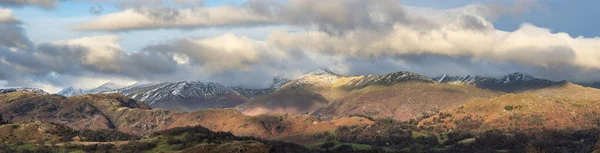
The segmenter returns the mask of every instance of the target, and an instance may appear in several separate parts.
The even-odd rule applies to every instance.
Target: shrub
[[[513,110],[513,106],[511,105],[507,105],[503,108],[508,111],[509,111]]]

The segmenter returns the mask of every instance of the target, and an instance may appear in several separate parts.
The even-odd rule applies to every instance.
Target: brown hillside
[[[215,131],[222,131],[231,132],[240,136],[254,136],[264,138],[309,137],[315,134],[334,130],[340,126],[366,125],[374,123],[366,118],[359,117],[343,118],[330,121],[321,121],[315,117],[307,115],[269,115],[247,116],[234,109],[207,109],[189,113],[158,109],[150,109],[141,103],[118,94],[81,95],[68,98],[56,95],[46,95],[24,92],[15,92],[7,94],[0,94],[0,114],[2,114],[3,121],[15,123],[44,122],[65,125],[76,130],[96,130],[113,129],[123,132],[136,135],[145,135],[170,128],[201,125]]]
[[[200,125],[214,131],[220,131],[231,132],[235,135],[240,136],[252,136],[264,138],[281,138],[299,136],[311,136],[314,134],[335,130],[338,126],[353,126],[368,125],[373,123],[373,121],[360,117],[341,118],[336,120],[326,121],[321,121],[315,117],[307,115],[301,115],[297,116],[289,115],[267,115],[247,116],[234,109],[207,109],[186,114],[170,125],[169,128],[177,127],[194,126]]]
[[[542,96],[543,97],[549,97],[562,99],[579,100],[600,100],[600,89],[585,87],[576,84],[570,83],[565,83],[565,84],[544,88],[532,90],[524,91],[521,93],[530,93]]]
[[[14,92],[0,95],[0,114],[2,114],[4,121],[24,123],[38,121],[61,124],[72,128],[76,130],[89,130],[116,129],[128,133],[139,135],[143,135],[160,130],[164,129],[179,116],[183,114],[183,112],[163,110],[153,110],[141,102],[128,98],[120,94],[108,94],[86,95],[75,96],[67,98],[57,95],[46,95],[29,92]]]
[[[70,100],[64,97],[57,95],[45,95],[29,92],[14,92],[0,95],[0,114],[2,114],[4,121],[15,122],[30,122],[39,121],[62,124],[66,125],[74,129],[80,130],[84,129],[95,130],[113,128],[114,126],[98,107],[86,100]]]
[[[534,94],[509,94],[498,97],[485,99],[476,99],[455,108],[445,110],[429,118],[423,120],[418,124],[422,127],[432,129],[435,131],[440,132],[451,130],[472,131],[503,130],[511,131],[532,132],[543,130],[555,130],[568,129],[575,130],[595,128],[599,126],[600,114],[600,100],[575,100],[560,98],[554,98],[544,97]]]

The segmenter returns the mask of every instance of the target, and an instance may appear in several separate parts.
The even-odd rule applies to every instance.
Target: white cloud
[[[0,6],[0,24],[12,23],[19,22],[19,21],[14,15],[12,11],[13,10],[2,8]]]
[[[128,9],[121,12],[114,13],[103,16],[91,22],[78,25],[73,29],[78,30],[109,31],[117,31],[166,28],[187,28],[208,27],[231,26],[243,26],[251,24],[266,24],[272,22],[272,19],[247,9],[233,6],[220,6],[222,7],[206,8],[201,8],[181,9],[181,10],[165,8],[150,8],[148,7],[132,9]]]
[[[124,53],[119,44],[118,45],[119,36],[113,35],[107,36],[99,36],[87,37],[70,40],[57,41],[46,44],[58,48],[60,48],[73,50],[82,49],[79,51],[83,53],[81,57],[77,57],[76,61],[81,61],[81,64],[92,66],[99,70],[104,71],[114,71],[118,72],[121,71],[120,63],[119,59]],[[57,55],[46,54],[49,56],[55,56]],[[66,55],[59,55],[58,59],[59,58]]]
[[[221,36],[210,38],[190,39],[186,39],[174,41],[165,44],[153,45],[148,47],[143,51],[148,52],[159,52],[170,57],[179,64],[189,64],[193,66],[197,66],[196,68],[212,72],[221,72],[231,70],[249,70],[252,65],[277,58],[285,58],[285,53],[280,50],[276,50],[268,46],[265,42],[253,40],[246,37],[242,37],[231,34],[226,34]]]

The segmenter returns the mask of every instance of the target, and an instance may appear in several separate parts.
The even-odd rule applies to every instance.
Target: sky
[[[0,88],[17,87],[36,87],[54,93],[66,87],[93,88],[109,81],[122,84],[132,84],[138,82],[152,82],[194,80],[217,82],[229,85],[256,88],[267,87],[274,77],[280,76],[292,78],[301,76],[305,72],[320,68],[327,68],[344,75],[382,74],[399,71],[410,71],[432,77],[443,75],[476,75],[496,77],[516,72],[526,73],[538,77],[559,81],[588,82],[600,80],[600,29],[596,28],[600,23],[600,19],[595,17],[600,11],[593,7],[600,5],[600,1],[582,0],[575,2],[560,0],[400,0],[251,0],[247,1],[233,0],[1,0],[0,8]]]

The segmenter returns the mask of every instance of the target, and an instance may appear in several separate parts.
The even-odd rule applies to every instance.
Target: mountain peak
[[[506,83],[516,81],[529,81],[539,79],[530,75],[518,72],[515,72],[501,78],[501,80],[505,82]]]
[[[127,86],[129,85],[120,84],[114,83],[116,82],[109,81],[105,83],[98,87],[96,88],[104,88],[115,89],[122,88]]]
[[[278,77],[274,77],[272,83],[269,88],[273,89],[277,89],[281,87],[291,81],[290,79],[280,76],[276,76]]]
[[[310,72],[305,73],[305,75],[329,75],[338,76],[342,76],[342,75],[335,73],[329,69],[327,68],[319,68],[319,69],[308,71]]]
[[[116,82],[109,81],[97,87],[89,89],[85,89],[77,88],[70,86],[66,88],[65,88],[56,94],[58,94],[67,97],[78,95],[87,94],[96,94],[108,92],[118,89],[120,89],[128,86],[129,85],[114,83]]]
[[[392,85],[401,82],[411,81],[428,82],[435,82],[435,81],[427,77],[413,72],[403,71],[397,71],[399,72],[395,72],[384,75],[367,75],[363,78],[359,80],[358,80],[352,85],[349,87],[356,88],[362,88],[371,85]]]

